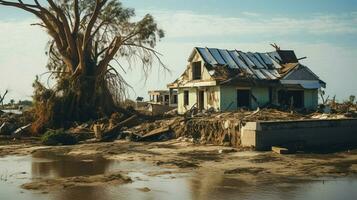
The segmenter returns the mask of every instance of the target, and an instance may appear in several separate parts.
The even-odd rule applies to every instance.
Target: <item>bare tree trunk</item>
[[[3,102],[8,92],[8,90],[6,90],[4,94],[1,96],[0,94],[0,103],[3,108]]]

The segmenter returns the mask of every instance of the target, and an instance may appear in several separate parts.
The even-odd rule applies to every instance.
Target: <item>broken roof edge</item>
[[[193,50],[192,50],[190,55],[187,61],[190,62],[191,62],[195,54],[196,53],[197,53],[203,58],[199,51],[198,52],[198,48],[203,48],[201,47],[194,47]]]
[[[226,81],[222,81],[218,83],[218,85],[227,86],[268,86],[268,87],[280,85],[281,84],[279,80],[268,80],[249,78],[239,77],[235,77]]]
[[[177,89],[184,88],[201,87],[208,87],[215,86],[219,85],[217,84],[218,82],[214,80],[209,80],[205,81],[190,81],[183,83],[175,83],[169,84],[167,85],[169,89]]]
[[[299,69],[299,68],[303,68],[309,71],[309,73],[315,77],[320,83],[323,88],[326,88],[326,82],[324,82],[324,81],[320,79],[320,77],[315,74],[310,68],[305,65],[301,64],[302,63],[297,63],[297,65],[293,67],[283,74],[281,78],[279,79],[282,80],[283,80],[290,75],[295,71]]]

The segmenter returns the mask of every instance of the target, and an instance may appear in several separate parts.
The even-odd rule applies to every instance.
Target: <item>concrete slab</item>
[[[300,144],[305,147],[314,148],[337,146],[357,146],[357,119],[337,119],[333,120],[310,120],[290,121],[262,122],[246,123],[247,127],[242,127],[241,132],[241,143],[243,147],[253,147],[257,150],[270,150],[272,146],[283,146],[287,144]]]

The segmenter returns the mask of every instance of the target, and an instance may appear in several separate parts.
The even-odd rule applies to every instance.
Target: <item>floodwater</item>
[[[310,181],[282,180],[270,182],[265,182],[258,179],[246,181],[239,179],[239,175],[231,176],[218,173],[203,172],[181,173],[174,173],[153,176],[153,173],[170,170],[161,168],[142,162],[131,162],[127,161],[123,162],[106,160],[102,158],[76,160],[72,158],[43,153],[30,156],[24,156],[20,157],[14,156],[0,158],[0,200],[12,199],[21,200],[40,200],[44,199],[59,200],[94,200],[127,199],[132,200],[143,199],[147,200],[166,199],[202,200],[209,199],[219,200],[224,199],[251,200],[255,199],[276,200],[282,199],[303,200],[333,200],[337,199],[352,200],[357,200],[357,178],[321,179]],[[20,188],[21,184],[30,182],[39,178],[49,178],[66,177],[103,174],[118,171],[128,172],[130,177],[133,179],[133,183],[111,186],[92,186],[67,188],[48,193],[44,193],[40,191],[29,191]],[[143,191],[142,188],[149,188],[151,191]]]

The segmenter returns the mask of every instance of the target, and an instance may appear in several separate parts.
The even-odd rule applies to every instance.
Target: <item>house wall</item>
[[[244,88],[233,86],[221,86],[220,89],[220,110],[224,112],[225,111],[234,111],[238,109],[237,106],[237,89],[250,89],[253,96],[257,98],[257,102],[252,99],[254,98],[251,98],[251,109],[255,109],[260,106],[264,105],[269,102],[269,88],[267,87],[258,87]]]
[[[255,87],[247,88],[232,86],[214,86],[200,89],[205,91],[205,104],[204,109],[214,108],[214,110],[223,112],[228,111],[233,111],[237,110],[237,89],[250,89],[252,94],[258,101],[254,101],[251,97],[251,109],[255,109],[269,103],[269,87]],[[178,114],[184,114],[188,110],[192,108],[197,102],[199,88],[182,88],[178,90]],[[318,105],[318,92],[316,88],[312,90],[304,90],[304,107],[310,109],[316,109]],[[185,89],[189,91],[189,106],[184,106],[184,93]]]
[[[220,88],[219,86],[215,86],[213,87],[209,87],[206,89],[205,98],[206,106],[205,104],[205,109],[215,108],[214,109],[215,111],[219,111],[220,109]]]
[[[178,112],[179,114],[183,114],[188,110],[192,108],[192,106],[196,104],[197,102],[197,88],[181,88],[179,89],[178,90]],[[184,103],[184,91],[185,91],[188,90],[189,92],[189,105],[185,106]]]
[[[208,71],[204,65],[204,61],[198,53],[196,53],[192,61],[192,62],[196,62],[200,61],[201,63],[201,80],[197,80],[197,81],[206,80],[212,80],[211,76],[210,75],[208,72]],[[188,74],[189,80],[192,80],[192,67],[191,62],[188,67]]]
[[[237,110],[237,91],[236,93],[237,87],[231,86],[221,86],[220,89],[220,111],[224,112],[227,111],[232,111]]]
[[[190,109],[195,105],[197,108],[198,95],[198,91],[200,90],[204,90],[205,94],[204,95],[204,103],[205,101],[204,109],[209,109],[213,107],[215,111],[219,111],[220,105],[220,89],[217,85],[213,87],[208,87],[200,89],[196,88],[182,88],[178,89],[178,112],[179,114],[183,114]],[[184,105],[184,93],[185,89],[189,91],[189,105],[187,106]]]
[[[313,89],[309,90],[304,90],[304,107],[310,109],[316,109],[318,106],[318,90],[316,89]]]
[[[269,103],[269,88],[267,87],[253,87],[251,90],[253,96],[257,98],[257,102],[252,99],[251,102],[251,108],[256,109],[258,107],[260,107],[268,103]]]

